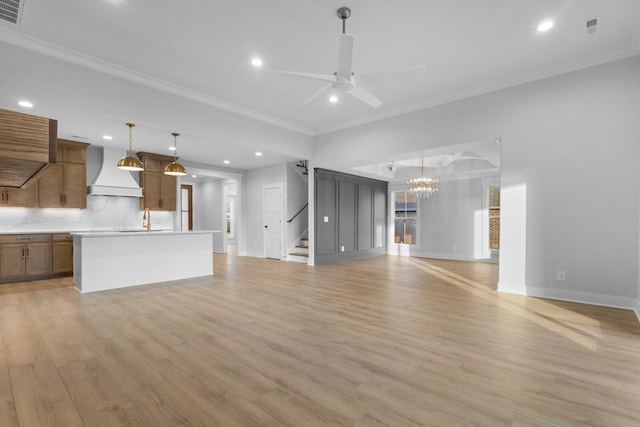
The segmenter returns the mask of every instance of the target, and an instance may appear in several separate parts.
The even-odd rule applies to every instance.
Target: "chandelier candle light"
[[[414,193],[419,198],[428,198],[438,191],[438,180],[434,178],[426,178],[424,175],[424,160],[422,157],[421,162],[421,172],[420,177],[411,179],[406,182],[409,188],[409,192]]]

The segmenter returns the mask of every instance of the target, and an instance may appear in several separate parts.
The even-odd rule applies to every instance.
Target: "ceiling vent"
[[[586,21],[586,33],[589,34],[593,34],[597,32],[598,30],[598,21],[597,17],[592,19]]]
[[[21,21],[22,16],[22,12],[24,5],[25,0],[0,0],[0,19],[19,25]]]

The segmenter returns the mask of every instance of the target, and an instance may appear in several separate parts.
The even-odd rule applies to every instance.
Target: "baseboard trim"
[[[497,291],[503,293],[507,293],[521,295],[527,295],[527,290],[525,286],[518,284],[514,284],[502,282],[498,282]]]
[[[432,253],[416,251],[411,251],[411,253],[405,255],[403,254],[396,254],[389,250],[388,255],[407,256],[425,258],[439,259],[459,261],[482,262],[497,263],[500,261],[496,258],[486,258],[478,259],[471,256],[456,254]]]
[[[240,255],[238,256],[246,256],[260,258],[264,258],[263,253],[261,252],[251,252],[247,251]]]
[[[509,293],[535,297],[552,299],[587,304],[633,310],[640,322],[640,302],[633,298],[621,297],[575,291],[569,290],[550,288],[530,287],[499,282],[497,292]]]

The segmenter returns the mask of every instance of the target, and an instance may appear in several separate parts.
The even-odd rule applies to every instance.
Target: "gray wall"
[[[315,249],[314,263],[318,265],[385,254],[387,214],[386,204],[387,196],[387,182],[326,170],[315,169]]]

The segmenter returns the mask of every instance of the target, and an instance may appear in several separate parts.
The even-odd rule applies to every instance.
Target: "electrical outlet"
[[[329,218],[328,216],[324,216],[324,222],[327,223],[329,222]]]
[[[558,270],[557,273],[557,280],[560,281],[564,281],[566,277],[565,272],[565,271]]]
[[[345,249],[344,246],[341,246],[341,252],[344,252]]]

